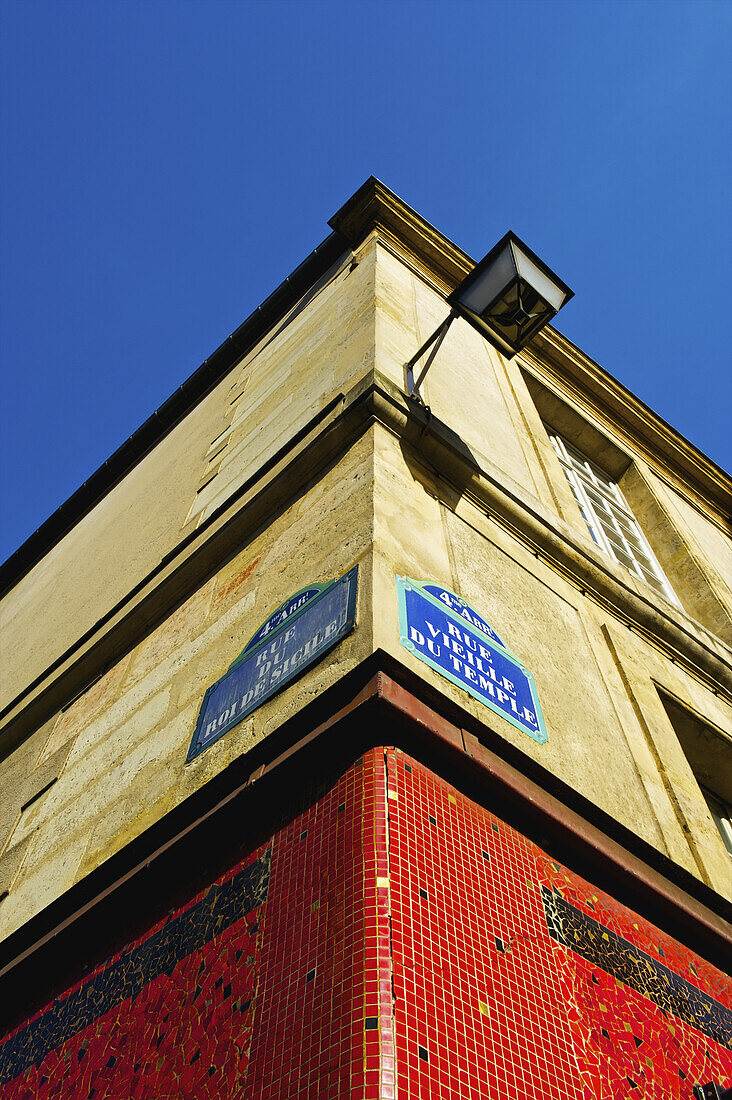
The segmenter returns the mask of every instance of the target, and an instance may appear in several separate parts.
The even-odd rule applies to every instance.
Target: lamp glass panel
[[[536,290],[551,306],[556,313],[560,310],[565,298],[565,292],[534,263],[521,249],[516,243],[512,244],[515,255],[518,274]]]
[[[554,311],[536,292],[533,288],[516,280],[504,295],[491,306],[490,313],[482,315],[485,322],[503,336],[513,348],[518,349],[548,320],[553,316]]]
[[[460,297],[460,304],[480,316],[486,308],[515,277],[516,273],[510,248],[508,244],[491,263]]]

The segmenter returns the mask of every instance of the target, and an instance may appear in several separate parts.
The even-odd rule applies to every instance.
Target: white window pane
[[[729,853],[732,857],[732,807],[726,805],[723,801],[706,789],[702,788],[702,792],[706,800],[713,819]]]
[[[551,435],[551,442],[563,468],[591,537],[600,548],[634,574],[673,601],[678,603],[659,565],[651,551],[617,484],[572,445],[558,436]]]

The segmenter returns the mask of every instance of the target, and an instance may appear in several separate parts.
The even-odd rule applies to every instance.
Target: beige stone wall
[[[635,461],[620,481],[621,488],[685,612],[732,648],[732,544],[721,530],[683,499],[681,495],[666,485],[641,461]]]
[[[3,808],[0,837],[0,892],[10,891],[0,905],[0,938],[5,936],[159,818],[365,658],[373,646],[370,626],[373,465],[371,437],[365,435],[314,487],[238,553],[176,611],[85,692],[26,741],[0,768],[0,804]],[[186,766],[186,757],[205,689],[224,673],[259,625],[290,594],[308,583],[340,576],[357,562],[360,567],[357,629],[321,662]]]
[[[4,657],[0,677],[1,710],[132,590],[190,530],[207,517],[335,394],[373,367],[373,250],[365,250],[357,267],[353,268],[350,253],[324,276],[259,345],[5,597],[0,605],[0,649]]]
[[[292,469],[290,501],[246,528],[234,556],[213,569],[156,628],[142,627],[124,655],[0,762],[0,913],[2,938],[155,821],[379,647],[387,651],[490,728],[714,888],[732,897],[731,864],[658,694],[661,689],[703,718],[732,754],[732,707],[728,698],[656,632],[634,628],[633,609],[645,601],[688,642],[727,660],[724,629],[730,607],[730,543],[723,531],[651,469],[607,419],[587,411],[586,440],[605,439],[612,463],[620,464],[631,504],[684,580],[678,610],[603,556],[592,541],[557,461],[517,360],[508,363],[464,322],[454,323],[422,391],[435,423],[448,434],[457,457],[448,468],[430,442],[430,428],[411,432],[406,403],[392,419],[342,431],[341,453],[304,479]],[[346,254],[214,391],[3,600],[3,693],[10,700],[133,590],[185,536],[204,532],[225,506],[235,511],[251,479],[333,399],[382,376],[401,390],[404,363],[447,314],[444,297],[390,242],[371,235],[353,256]],[[337,576],[360,563],[358,626],[325,659],[187,766],[184,761],[204,692],[223,673],[257,627],[287,596],[309,582]],[[540,746],[400,647],[395,575],[444,583],[481,611],[535,676],[550,739]],[[609,579],[600,598],[474,487],[479,476],[546,532],[546,547],[560,542]]]
[[[535,556],[499,522],[465,498],[461,499],[413,453],[406,454],[386,432],[377,431],[375,470],[375,520],[374,600],[380,610],[374,621],[374,643],[394,655],[506,739],[691,872],[732,898],[732,866],[660,702],[656,684],[667,688],[714,724],[722,737],[729,730],[729,753],[732,761],[732,706],[627,629],[625,623]],[[395,575],[444,583],[478,609],[535,676],[549,738],[547,744],[538,744],[400,647]]]
[[[504,361],[471,326],[458,318],[452,325],[426,378],[421,391],[434,416],[445,422],[476,455],[484,457],[499,470],[507,483],[519,485],[524,492],[538,497],[537,483],[543,485],[541,474],[536,470],[531,447],[527,448],[520,413],[506,375]],[[428,286],[386,247],[379,247],[376,277],[376,333],[377,369],[401,388],[404,383],[404,365],[450,312],[442,296]],[[470,394],[470,400],[460,400],[460,394]]]
[[[231,375],[229,397],[216,424],[199,484],[186,519],[186,530],[201,524],[223,504],[284,445],[339,393],[348,391],[357,380],[373,370],[375,309],[374,301],[375,247],[373,240],[360,250],[355,267],[350,254],[319,281]]]
[[[129,592],[177,542],[204,459],[217,410],[227,391],[223,383],[49,552],[4,598],[0,606],[0,647],[4,656],[0,678],[0,708],[5,706],[40,675]]]

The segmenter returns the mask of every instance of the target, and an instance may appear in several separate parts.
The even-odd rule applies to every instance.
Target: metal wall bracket
[[[439,349],[450,326],[456,315],[456,311],[452,310],[445,320],[419,349],[409,362],[405,364],[405,390],[408,395],[423,403],[418,391]],[[414,377],[414,366],[422,356],[433,344],[435,345],[415,383]]]

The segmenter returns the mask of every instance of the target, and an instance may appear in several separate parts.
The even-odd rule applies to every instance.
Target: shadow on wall
[[[480,464],[463,439],[446,424],[432,414],[430,408],[414,398],[408,398],[411,414],[408,429],[399,444],[405,464],[416,482],[431,496],[454,512],[472,479],[471,470],[480,471]]]

